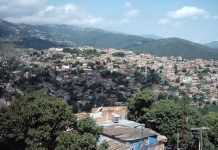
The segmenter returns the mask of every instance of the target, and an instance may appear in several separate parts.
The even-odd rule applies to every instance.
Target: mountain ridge
[[[81,27],[65,25],[38,25],[18,24],[12,23],[2,20],[0,22],[0,38],[3,39],[13,41],[18,47],[22,48],[32,48],[39,49],[48,48],[52,46],[54,47],[61,46],[59,47],[76,46],[92,46],[98,48],[108,48],[123,49],[130,50],[135,52],[146,53],[152,54],[158,56],[181,56],[187,59],[195,59],[199,58],[208,59],[213,59],[218,60],[218,51],[203,45],[186,40],[178,38],[164,38],[158,39],[146,38],[139,36],[120,33],[116,33],[95,28]]]
[[[141,34],[140,36],[144,37],[145,38],[149,38],[157,40],[159,39],[163,39],[163,37],[157,35],[151,34]]]
[[[202,55],[204,59],[213,59],[217,60],[218,57],[217,56],[218,53],[214,52],[209,48],[203,45],[186,40],[177,38],[167,38],[163,39],[157,40],[153,42],[149,42],[144,44],[135,46],[126,49],[134,49],[140,52],[146,52],[154,55],[158,54],[158,56],[181,56],[187,59],[195,59],[202,58]]]
[[[218,41],[214,41],[212,42],[204,44],[209,47],[214,49],[218,49]]]

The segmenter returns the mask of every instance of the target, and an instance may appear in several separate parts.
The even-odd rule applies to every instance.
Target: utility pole
[[[180,133],[179,138],[179,143],[180,149],[178,146],[179,150],[184,149],[186,149],[188,145],[187,139],[188,135],[188,129],[189,131],[188,124],[188,112],[187,105],[188,101],[187,99],[189,98],[184,97],[183,100],[181,111],[181,118],[179,124],[179,129]]]
[[[196,128],[191,128],[191,130],[196,131],[196,130],[199,131],[200,136],[199,141],[199,150],[203,150],[203,139],[202,134],[203,130],[207,130],[210,128],[206,127],[200,127]]]
[[[179,141],[180,143],[179,138],[179,129],[177,129],[177,150],[181,150],[179,148]]]

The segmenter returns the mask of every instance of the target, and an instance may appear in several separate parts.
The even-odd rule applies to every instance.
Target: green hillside
[[[129,47],[126,47],[126,50],[127,49],[139,52],[148,53],[159,56],[181,56],[188,59],[195,59],[199,58],[210,59],[218,59],[218,53],[216,52],[212,52],[211,48],[209,48],[203,45],[192,42],[185,40],[177,38],[165,38],[167,39],[162,39],[148,42],[138,45],[133,45]]]

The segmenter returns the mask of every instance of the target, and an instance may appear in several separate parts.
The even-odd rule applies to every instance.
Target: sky
[[[110,31],[137,35],[148,34],[152,34],[166,38],[169,37],[178,37],[200,43],[206,43],[214,41],[218,41],[218,0],[0,0],[0,18],[17,23],[40,24],[63,24],[99,28]]]

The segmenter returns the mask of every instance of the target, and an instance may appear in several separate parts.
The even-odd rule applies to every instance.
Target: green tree
[[[92,134],[88,133],[86,133],[82,135],[78,132],[77,131],[74,131],[70,132],[64,132],[59,135],[56,140],[57,144],[57,147],[56,145],[55,150],[96,150],[97,148],[96,144],[97,140]]]
[[[99,145],[98,150],[105,150],[109,148],[109,143],[108,145],[107,141],[104,141]]]
[[[28,149],[46,149],[50,150],[57,149],[65,149],[69,150],[74,149],[96,149],[96,143],[100,133],[102,129],[92,122],[84,121],[80,121],[84,124],[78,123],[77,122],[76,118],[72,113],[71,107],[63,100],[37,92],[32,95],[21,98],[23,99],[16,100],[7,108],[1,110],[0,115],[0,149],[11,149],[15,150]],[[83,128],[86,132],[80,132]],[[90,141],[88,146],[87,140],[91,140]],[[71,129],[71,131],[66,131],[66,129]],[[91,127],[88,126],[91,125]]]
[[[77,131],[72,131],[74,132],[61,132],[57,138],[56,141],[57,147],[56,145],[55,150],[80,150],[79,146],[80,142],[81,136]]]
[[[183,68],[182,71],[184,73],[188,72],[187,71],[187,68]]]
[[[145,80],[145,75],[139,70],[135,70],[135,75],[134,73],[135,77],[135,81],[137,82],[141,82]]]
[[[180,114],[181,109],[180,105],[176,103],[172,100],[162,100],[160,101],[152,106],[152,107],[149,111],[147,117],[151,120],[153,120],[153,122],[149,123],[151,128],[164,135],[167,136],[169,142],[170,141],[176,143],[177,135],[177,129],[179,128],[179,124]]]
[[[180,83],[180,77],[179,77],[177,78],[176,79],[176,83]]]
[[[111,62],[111,58],[109,57],[106,58],[107,63]]]
[[[155,101],[156,97],[152,90],[148,89],[144,89],[144,90],[140,92],[133,95],[129,100],[128,110],[129,115],[128,115],[130,119],[135,120],[141,122],[143,122],[147,120],[146,115],[149,110],[151,106]]]
[[[189,106],[188,109],[188,115],[187,122],[188,120],[189,129],[197,127],[207,127],[207,123],[205,117],[203,117],[201,112],[200,112],[198,108],[191,106]],[[188,149],[198,149],[199,137],[200,139],[199,131],[192,131],[190,130],[188,134],[188,139],[187,137],[188,145]],[[209,131],[205,130],[203,130],[203,149],[214,150],[215,150],[215,146],[212,139],[209,138]]]
[[[55,140],[57,137],[58,133],[63,131],[67,127],[74,127],[76,124],[76,120],[75,116],[71,114],[71,109],[64,101],[47,95],[37,93],[28,97],[25,97],[19,100],[15,100],[9,107],[1,111],[0,122],[0,131],[7,146],[21,147],[22,150],[25,147],[34,148],[38,147],[39,148],[46,147],[49,149],[53,149],[55,145]],[[7,142],[13,143],[11,146]]]
[[[185,111],[186,114],[184,119],[184,110],[182,105],[172,100],[161,100],[153,105],[147,114],[148,114],[148,118],[153,121],[150,123],[148,122],[149,127],[162,134],[166,136],[167,136],[169,142],[173,143],[174,147],[176,145],[178,132],[179,132],[180,136],[180,148],[193,149],[197,149],[200,135],[199,137],[199,132],[191,131],[191,128],[200,127],[207,125],[202,115],[198,109],[191,106],[185,106],[187,107]],[[204,143],[204,148],[209,149],[215,149],[212,147],[214,147],[207,135],[206,130],[203,135]]]
[[[146,83],[149,87],[150,86],[154,84],[159,84],[161,80],[161,78],[154,69],[148,69],[147,77],[146,79]]]
[[[162,92],[158,94],[158,100],[160,100],[167,99],[168,95],[168,93],[166,92]]]
[[[122,52],[116,52],[111,55],[114,57],[124,57],[126,55]]]
[[[218,148],[218,113],[216,112],[209,112],[208,114],[204,116],[204,118],[206,121],[209,128],[208,132],[208,136],[209,140],[213,143],[217,150]]]
[[[203,79],[203,74],[202,73],[198,73],[198,77],[200,80]]]
[[[78,130],[81,134],[90,133],[96,137],[97,140],[102,132],[102,128],[97,126],[96,125],[95,121],[91,118],[87,117],[87,118],[80,119],[78,122]]]
[[[96,150],[97,149],[96,144],[97,140],[96,139],[93,135],[89,133],[85,133],[85,134],[81,136],[80,142],[79,147],[80,145],[81,150]]]

